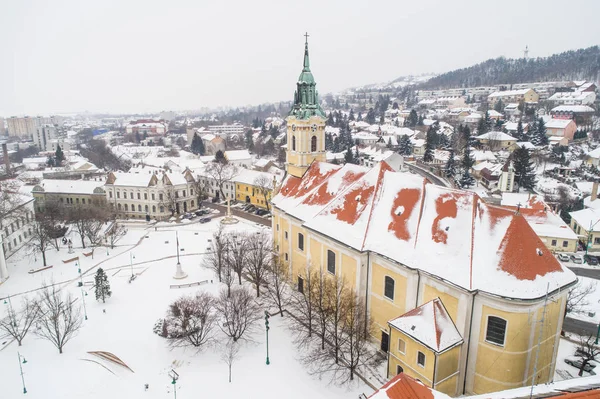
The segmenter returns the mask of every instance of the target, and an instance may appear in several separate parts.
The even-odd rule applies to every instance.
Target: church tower
[[[326,162],[325,147],[325,128],[326,116],[319,103],[315,80],[310,70],[307,38],[308,34],[306,36],[303,68],[298,80],[292,108],[287,118],[287,144],[286,169],[288,173],[300,178],[314,160]]]

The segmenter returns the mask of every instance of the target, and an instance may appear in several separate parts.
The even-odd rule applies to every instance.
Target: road
[[[266,219],[263,217],[243,211],[237,208],[231,208],[232,214],[237,217],[251,221],[271,228],[272,222],[271,224],[271,219]],[[220,211],[222,215],[225,215],[227,208],[225,205],[217,204],[204,201],[202,205],[208,208],[215,209]]]
[[[593,279],[600,280],[600,267],[596,269],[583,268],[577,267],[573,267],[569,266],[569,269],[573,271],[576,275],[584,277],[592,278]]]
[[[446,187],[450,187],[450,185],[444,180],[439,177],[428,171],[427,170],[415,165],[416,164],[405,163],[406,166],[412,171],[428,179],[435,184],[441,186]]]
[[[580,335],[589,335],[596,336],[598,329],[598,324],[593,323],[567,317],[564,322],[563,326],[563,330],[567,332],[574,333]]]

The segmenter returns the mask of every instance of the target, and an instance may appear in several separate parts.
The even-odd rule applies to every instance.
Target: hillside
[[[569,51],[547,57],[524,59],[507,59],[502,57],[488,60],[473,66],[443,73],[417,85],[421,89],[442,89],[462,87],[489,86],[500,84],[509,84],[542,81],[581,80],[589,80],[598,81],[600,77],[600,47],[594,46],[588,48]]]

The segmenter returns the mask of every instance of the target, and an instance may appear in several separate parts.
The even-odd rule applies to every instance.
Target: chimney
[[[7,145],[8,144],[4,143],[2,145],[3,156],[5,164],[6,170],[6,175],[9,176],[10,176],[10,162],[8,154]]]
[[[591,197],[591,201],[595,201],[597,197],[598,189],[598,181],[594,181],[593,183]]]

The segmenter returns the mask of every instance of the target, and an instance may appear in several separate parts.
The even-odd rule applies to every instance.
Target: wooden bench
[[[62,261],[64,264],[73,262],[79,260],[79,257],[76,257],[72,258],[65,260]]]
[[[195,286],[199,286],[208,283],[208,280],[203,280],[203,281],[185,284],[177,285],[170,285],[171,290],[172,289],[181,288],[187,288]]]
[[[93,251],[88,253],[84,253],[82,254],[86,257],[92,256],[93,255]]]
[[[41,268],[37,269],[32,269],[27,272],[30,274],[34,274],[38,272],[52,268],[54,267],[52,265]]]

